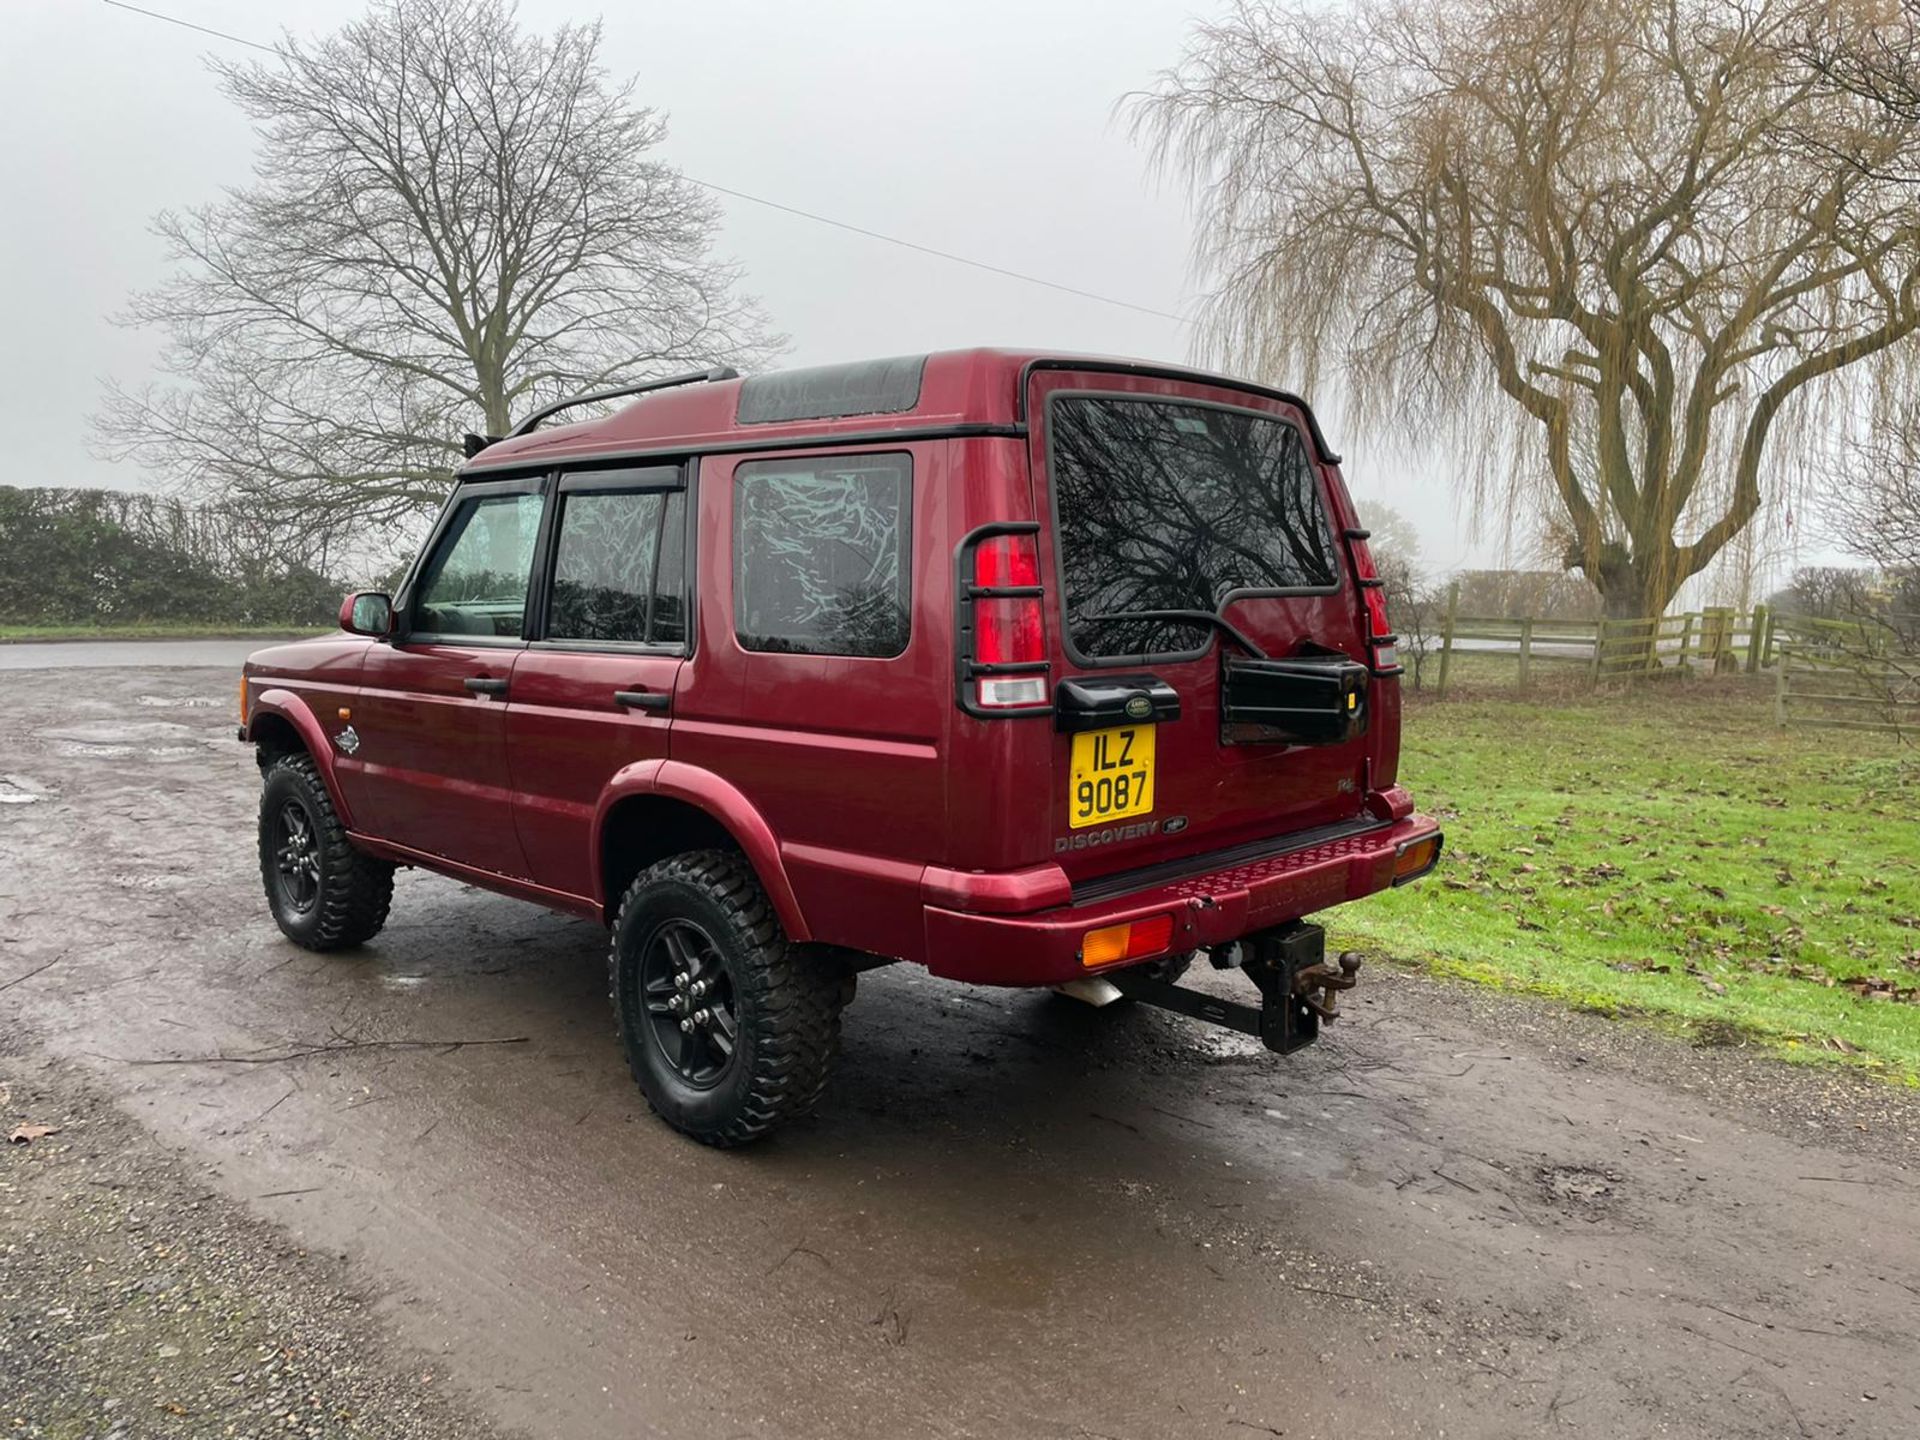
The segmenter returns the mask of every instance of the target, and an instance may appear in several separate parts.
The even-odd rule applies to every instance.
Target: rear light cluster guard
[[[1397,637],[1391,630],[1387,609],[1384,581],[1380,578],[1368,544],[1370,532],[1362,528],[1349,528],[1344,533],[1364,603],[1371,673],[1376,677],[1398,676],[1405,668],[1398,662],[1396,649]]]
[[[994,522],[975,528],[964,537],[955,551],[957,703],[966,714],[987,717],[1051,714],[1053,709],[1048,678],[1043,611],[1044,590],[1039,581],[1038,522]]]

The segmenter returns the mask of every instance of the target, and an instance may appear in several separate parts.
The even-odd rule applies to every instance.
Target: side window
[[[742,647],[752,650],[883,658],[903,653],[909,636],[911,593],[910,529],[912,464],[907,453],[751,461],[737,466],[734,479],[735,630]]]
[[[562,493],[548,637],[557,640],[680,644],[685,638],[683,582],[684,496],[682,491],[626,490],[597,493]]]
[[[419,585],[414,606],[414,630],[428,634],[520,638],[543,502],[539,494],[477,496],[465,503],[446,532]]]

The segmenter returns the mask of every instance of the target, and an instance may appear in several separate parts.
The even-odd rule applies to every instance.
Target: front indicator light
[[[1081,949],[1081,960],[1084,968],[1094,968],[1128,961],[1149,959],[1163,954],[1171,947],[1174,916],[1168,913],[1090,931],[1085,935]]]
[[[1430,835],[1404,843],[1396,849],[1392,884],[1398,886],[1422,877],[1433,869],[1439,858],[1442,846],[1442,834],[1436,831]]]
[[[239,703],[239,721],[242,726],[246,726],[249,720],[249,701],[248,678],[243,674],[239,681],[238,699]]]

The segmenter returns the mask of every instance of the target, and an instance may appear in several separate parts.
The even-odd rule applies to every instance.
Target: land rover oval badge
[[[1152,700],[1145,694],[1134,694],[1127,699],[1124,708],[1127,717],[1134,720],[1145,720],[1151,717],[1153,711]]]

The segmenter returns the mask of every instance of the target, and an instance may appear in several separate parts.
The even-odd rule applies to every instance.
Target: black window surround
[[[440,513],[429,536],[403,582],[394,608],[400,623],[392,644],[433,644],[494,649],[519,649],[526,643],[527,625],[535,610],[552,510],[552,503],[544,503],[536,539],[520,637],[439,632],[416,627],[418,590],[445,546],[453,540],[452,530],[471,503],[504,496],[547,495],[547,476],[524,476],[511,479],[457,485]]]
[[[528,473],[502,479],[462,481],[456,485],[399,588],[394,607],[402,626],[387,644],[433,644],[494,649],[521,649],[639,654],[689,657],[695,652],[698,626],[697,553],[697,458],[663,464],[649,456],[650,464]],[[677,643],[565,640],[545,638],[554,556],[557,544],[558,497],[563,494],[605,494],[629,489],[684,492],[681,589],[685,639]],[[448,533],[468,502],[493,496],[540,494],[545,498],[520,637],[436,633],[413,628],[415,591],[447,539]]]
[[[552,522],[542,544],[538,568],[538,602],[529,605],[528,645],[534,650],[687,657],[693,653],[696,633],[697,590],[695,579],[697,548],[697,461],[557,472],[545,477],[557,503],[550,506]],[[554,637],[551,633],[553,583],[565,511],[564,497],[579,495],[605,495],[623,493],[680,493],[685,497],[677,521],[682,526],[680,594],[684,639],[661,642]],[[667,539],[664,528],[674,511],[670,503],[662,507],[655,549],[655,579]]]

